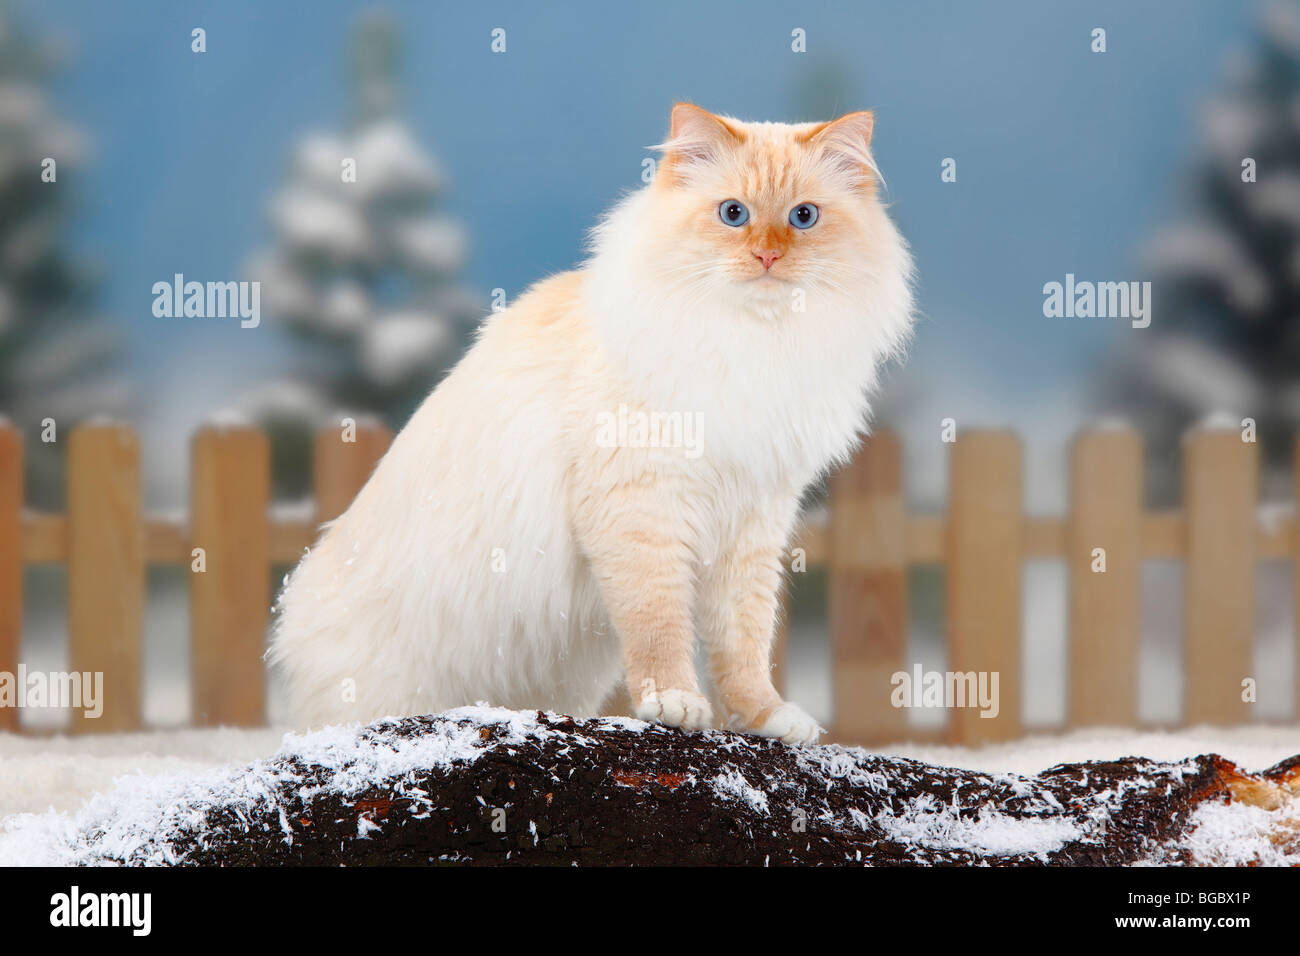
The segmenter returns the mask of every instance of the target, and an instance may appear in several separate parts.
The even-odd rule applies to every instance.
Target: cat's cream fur
[[[878,199],[869,113],[854,113],[828,124],[744,123],[680,103],[655,181],[620,202],[596,231],[592,257],[582,269],[546,279],[486,322],[477,343],[415,413],[360,494],[297,567],[282,597],[272,654],[287,674],[295,720],[302,726],[428,712],[476,702],[592,715],[625,678],[638,716],[686,728],[704,727],[714,719],[692,661],[697,633],[708,651],[714,694],[731,726],[796,742],[815,741],[820,728],[801,709],[782,700],[771,683],[769,662],[784,555],[804,488],[854,449],[881,362],[902,348],[911,323],[907,248]],[[650,447],[635,439],[612,445],[599,431],[620,410],[687,416],[700,427],[698,448]],[[745,203],[751,220],[738,229],[721,222],[717,207],[727,198]],[[798,231],[787,222],[791,208],[806,201],[820,207],[817,225]]]

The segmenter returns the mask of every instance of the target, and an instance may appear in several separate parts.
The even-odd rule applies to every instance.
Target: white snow
[[[250,258],[247,270],[253,280],[261,282],[264,308],[290,322],[315,322],[321,319],[315,314],[318,307],[315,292],[303,274],[291,267],[278,252],[266,252]]]
[[[1141,756],[1160,761],[1172,761],[1215,752],[1247,771],[1258,772],[1300,752],[1300,726],[1249,725],[1231,728],[1202,726],[1174,731],[1138,730],[1127,728],[1101,728],[1075,731],[1058,735],[1034,735],[1017,741],[972,748],[927,744],[907,744],[887,748],[884,752],[941,766],[958,767],[972,770],[1033,775],[1058,764],[1097,760],[1113,760],[1128,756]]]
[[[365,259],[372,248],[372,238],[360,211],[352,204],[331,195],[298,187],[291,187],[275,199],[272,205],[272,219],[290,244],[299,249],[308,249],[335,257],[340,262]]]
[[[243,766],[228,763],[197,770],[149,774],[131,773],[117,778],[111,790],[96,793],[76,812],[20,813],[0,819],[0,866],[97,864],[105,858],[129,858],[153,866],[175,862],[165,841],[169,834],[203,819],[207,809],[220,806],[248,814],[272,797],[280,783],[296,781],[265,758]],[[479,727],[486,722],[504,727],[504,739],[521,741],[536,729],[536,722],[525,713],[472,706],[446,712],[446,717],[473,717],[474,723],[440,725],[437,732],[410,737],[369,739],[358,736],[354,727],[333,727],[302,735],[284,734],[279,753],[331,770],[329,790],[346,796],[356,794],[378,779],[399,780],[415,770],[472,762],[483,753]],[[304,784],[302,794],[306,799],[316,790]],[[286,839],[292,840],[292,831],[284,820]]]
[[[1273,219],[1289,226],[1293,229],[1300,228],[1300,177],[1293,173],[1287,172],[1261,177],[1255,189],[1249,193],[1251,203],[1257,216],[1264,220]]]
[[[399,248],[405,260],[413,269],[435,275],[455,272],[463,266],[468,246],[464,231],[458,224],[444,217],[423,219],[394,226],[393,240]]]
[[[1152,385],[1166,392],[1203,414],[1210,414],[1226,408],[1243,409],[1258,407],[1262,397],[1259,385],[1240,365],[1204,344],[1184,335],[1169,333],[1161,348],[1144,353],[1139,360],[1141,373]],[[1235,427],[1240,428],[1240,415],[1234,419]]]
[[[325,189],[333,189],[340,184],[343,160],[347,158],[344,143],[335,135],[328,133],[313,133],[305,136],[295,152],[293,160],[296,174],[303,179]]]
[[[333,284],[323,296],[318,320],[322,328],[338,333],[353,334],[361,332],[370,320],[373,313],[374,306],[364,287],[354,280],[343,280]]]
[[[261,384],[244,392],[238,400],[238,408],[245,415],[259,421],[282,419],[302,421],[314,421],[320,418],[325,401],[319,390],[305,383],[286,379]]]
[[[713,788],[725,799],[736,800],[763,814],[768,814],[770,810],[767,794],[750,784],[742,774],[733,769],[715,776],[712,781]]]
[[[16,813],[78,809],[95,793],[110,789],[115,778],[131,774],[178,773],[248,762],[275,753],[285,735],[285,728],[215,728],[75,736],[42,736],[0,733],[0,819]],[[1014,742],[971,748],[929,744],[901,744],[878,751],[938,765],[988,772],[1032,775],[1057,764],[1140,755],[1159,761],[1173,761],[1205,753],[1218,753],[1250,771],[1259,771],[1300,752],[1300,726],[1246,726],[1235,728],[1202,727],[1170,732],[1110,728],[1028,737]],[[817,751],[828,756],[821,770],[833,776],[847,774],[853,763],[840,751]],[[612,725],[634,730],[644,725],[633,718],[608,718]],[[841,762],[838,768],[833,763],[836,754]]]
[[[1250,155],[1251,147],[1269,127],[1271,119],[1265,111],[1239,98],[1227,99],[1217,96],[1201,107],[1201,121],[1209,147],[1227,164],[1237,167],[1244,156]],[[1230,63],[1229,72],[1235,70],[1244,76],[1254,66],[1248,62]]]
[[[978,751],[952,747],[888,748],[889,756],[904,756],[937,766],[956,767],[992,773],[993,781],[1010,787],[1017,797],[1028,799],[1016,817],[990,806],[983,808],[973,817],[957,804],[955,792],[952,805],[943,804],[929,793],[895,806],[892,802],[873,817],[850,809],[851,820],[862,829],[875,825],[896,841],[934,850],[1004,855],[1009,854],[1033,856],[1046,860],[1049,853],[1084,835],[1078,822],[1061,816],[1061,803],[1050,793],[1024,778],[1060,763],[1132,755],[1141,751],[1118,747],[1116,752],[1096,748],[1092,740],[1077,740],[1090,755],[1078,756],[1061,752],[1059,738],[1040,738]],[[860,768],[848,751],[830,748],[807,751],[803,760],[825,776],[846,778],[853,786],[884,792],[890,787],[886,776]],[[1110,791],[1100,795],[1094,812],[1107,815],[1121,806],[1124,792]],[[1015,772],[1024,776],[1006,774],[1007,764],[1016,762],[1017,751],[1027,743]],[[1175,760],[1196,755],[1196,751],[1180,753],[1168,759]],[[1141,786],[1136,779],[1128,787]]]
[[[397,197],[427,195],[441,190],[444,177],[433,159],[422,151],[407,128],[396,120],[386,120],[363,129],[352,146],[357,164],[357,183],[364,198],[371,202]]]
[[[14,813],[77,809],[95,793],[110,790],[115,778],[134,773],[154,774],[198,771],[231,763],[244,763],[275,752],[284,733],[283,729],[244,730],[218,728],[75,736],[49,736],[0,734],[0,820]]]
[[[218,430],[237,429],[254,426],[253,418],[241,408],[227,407],[218,409],[205,416],[204,425]]]
[[[0,85],[0,127],[22,127],[40,122],[49,114],[50,110],[40,89],[31,83],[11,81]]]
[[[1213,278],[1227,291],[1234,304],[1247,311],[1256,311],[1268,305],[1268,282],[1248,257],[1245,251],[1231,234],[1211,224],[1188,222],[1168,229],[1156,235],[1146,246],[1143,257],[1148,268],[1157,273],[1174,274],[1193,274]]]
[[[1262,21],[1266,34],[1283,48],[1294,55],[1300,53],[1300,9],[1293,4],[1279,0],[1272,0],[1264,8]]]
[[[1174,847],[1190,851],[1197,860],[1213,865],[1230,866],[1255,865],[1300,867],[1300,804],[1274,812],[1238,803],[1205,803],[1192,813],[1192,827]],[[1276,839],[1279,830],[1290,829],[1292,839],[1286,842]]]
[[[993,810],[982,810],[975,819],[963,818],[953,807],[942,805],[927,793],[922,798],[908,803],[897,813],[879,812],[872,822],[879,826],[894,840],[935,849],[972,851],[982,854],[1023,854],[1043,857],[1082,835],[1080,827],[1072,821],[1058,816],[1039,819],[1014,818]]]
[[[269,513],[273,521],[285,523],[294,522],[309,522],[315,520],[317,512],[314,498],[310,497],[295,499],[283,499],[271,502]]]
[[[442,318],[436,315],[409,310],[393,314],[372,322],[363,332],[361,346],[361,359],[363,367],[372,380],[384,386],[392,386],[424,367],[450,344],[450,328]]]
[[[1257,518],[1261,527],[1268,533],[1274,535],[1281,533],[1287,522],[1295,520],[1296,516],[1296,506],[1294,502],[1282,501],[1260,502],[1257,508]]]

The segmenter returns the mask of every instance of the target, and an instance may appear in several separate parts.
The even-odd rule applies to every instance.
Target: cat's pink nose
[[[765,270],[769,270],[774,262],[781,257],[782,253],[778,251],[770,249],[760,249],[753,252],[754,256],[760,260],[764,266]]]

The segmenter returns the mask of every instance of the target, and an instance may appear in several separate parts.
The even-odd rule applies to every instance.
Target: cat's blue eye
[[[719,214],[722,221],[729,226],[738,227],[743,225],[749,220],[749,212],[745,205],[734,199],[729,199],[721,203],[719,207]]]
[[[819,211],[816,205],[809,203],[802,203],[792,209],[789,216],[790,223],[798,229],[807,229],[816,223],[819,217]]]

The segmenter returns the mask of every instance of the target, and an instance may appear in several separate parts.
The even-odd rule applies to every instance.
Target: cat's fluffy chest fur
[[[702,291],[686,293],[642,275],[634,260],[644,253],[636,245],[615,240],[604,243],[584,274],[580,296],[602,356],[617,368],[619,395],[633,395],[653,411],[696,416],[703,453],[696,461],[703,475],[717,468],[739,468],[749,482],[772,493],[793,486],[801,489],[832,462],[845,456],[865,422],[867,399],[883,356],[892,352],[907,329],[910,300],[906,282],[908,263],[900,242],[883,280],[861,291],[875,300],[843,303],[791,284],[756,299]],[[644,218],[653,193],[645,189],[625,199],[609,216],[603,228],[604,235],[635,234],[623,224]],[[891,233],[893,228],[881,214],[881,225]]]
[[[660,181],[623,201],[603,224],[587,267],[545,281],[486,323],[476,345],[416,412],[359,496],[298,567],[282,597],[273,655],[287,671],[295,721],[305,725],[437,710],[474,702],[592,714],[625,677],[639,715],[690,728],[711,720],[694,675],[692,647],[696,633],[707,643],[718,699],[734,724],[796,741],[814,738],[816,725],[772,690],[766,669],[784,551],[805,485],[852,448],[880,362],[899,347],[911,321],[906,249],[878,203],[864,199],[847,213],[832,205],[840,187],[846,205],[859,198],[829,170],[824,213],[859,258],[833,270],[813,260],[799,273],[797,248],[787,247],[790,272],[756,273],[747,250],[706,270],[692,266],[718,243],[751,239],[706,225],[665,247],[646,225],[672,230],[695,224],[696,206],[675,207],[674,183]],[[609,421],[645,413],[677,425],[666,442],[608,433]],[[774,132],[755,123],[748,146],[765,150]],[[805,143],[820,132],[782,126]],[[701,184],[693,188],[732,191],[745,186]],[[674,111],[674,129],[697,118]]]

